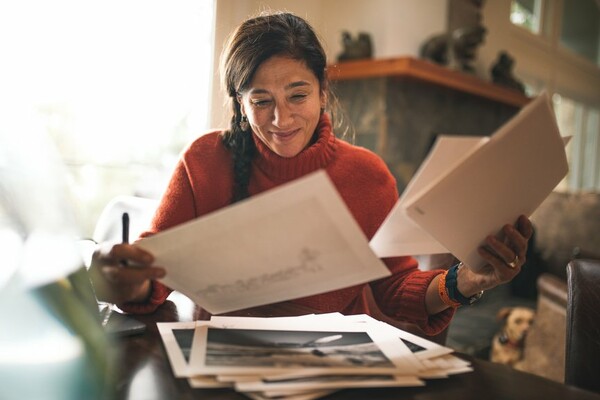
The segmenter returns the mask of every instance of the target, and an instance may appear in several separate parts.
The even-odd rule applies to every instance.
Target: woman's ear
[[[238,94],[236,97],[236,101],[238,102],[240,109],[240,111],[242,115],[246,115],[246,113],[244,109],[244,106],[241,95]]]
[[[321,110],[325,110],[327,105],[328,99],[328,95],[326,90],[322,90],[320,96],[320,106]]]
[[[320,83],[320,105],[321,111],[325,109],[328,103],[329,83],[329,82],[326,78],[324,81]]]

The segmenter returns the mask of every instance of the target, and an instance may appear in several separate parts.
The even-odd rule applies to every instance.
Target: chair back
[[[132,242],[136,240],[140,234],[149,228],[151,220],[158,205],[158,200],[126,195],[120,195],[113,198],[104,208],[96,224],[93,235],[93,239],[96,243],[107,242],[120,242],[122,237],[121,217],[124,212],[128,212],[130,218],[129,237]]]
[[[568,263],[567,268],[567,311],[565,369],[565,383],[591,391],[600,392],[600,260],[584,259],[575,259]]]

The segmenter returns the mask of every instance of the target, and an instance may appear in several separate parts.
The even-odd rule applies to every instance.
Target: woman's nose
[[[273,117],[273,124],[278,127],[286,127],[291,125],[293,119],[292,117],[292,113],[290,108],[287,104],[283,103],[284,104],[280,103],[275,106]]]

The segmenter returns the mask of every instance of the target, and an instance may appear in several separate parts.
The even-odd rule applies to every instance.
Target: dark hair
[[[221,76],[230,101],[233,113],[230,123],[230,128],[223,135],[223,143],[232,152],[234,176],[233,202],[249,197],[248,188],[250,176],[251,162],[256,150],[250,130],[243,131],[240,125],[242,118],[240,106],[236,97],[247,88],[260,65],[273,56],[280,55],[303,61],[314,74],[318,80],[322,91],[328,90],[326,71],[326,55],[314,30],[304,19],[287,12],[262,14],[245,21],[232,33],[224,49],[221,60]]]

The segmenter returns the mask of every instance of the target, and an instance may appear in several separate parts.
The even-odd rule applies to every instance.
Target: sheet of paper
[[[308,399],[320,397],[330,391],[353,387],[424,386],[424,379],[443,379],[451,375],[473,371],[470,363],[451,354],[453,350],[406,332],[366,315],[345,316],[339,313],[311,314],[295,317],[273,317],[269,318],[251,317],[213,316],[210,321],[197,321],[187,372],[192,377],[187,379],[192,387],[213,387],[219,385],[230,387],[252,398],[262,399],[279,398]],[[406,339],[411,340],[412,346],[406,346]]]
[[[137,242],[139,246],[154,254],[156,264],[166,267],[168,273],[162,281],[168,286],[183,293],[209,312],[216,314],[313,295],[360,284],[387,276],[391,273],[370,248],[366,238],[325,172],[319,171],[196,220],[178,226]]]
[[[307,391],[287,393],[276,394],[272,394],[269,392],[245,392],[244,395],[249,398],[253,400],[270,400],[274,399],[281,400],[312,400],[321,398],[336,391],[337,390],[316,390],[314,391]]]
[[[354,315],[346,316],[343,319],[347,322],[369,324],[373,327],[370,329],[384,329],[390,331],[390,334],[396,335],[405,345],[407,345],[416,358],[420,360],[429,359],[436,357],[444,356],[454,352],[454,350],[450,348],[431,341],[403,330],[381,321],[379,321],[368,315],[364,314],[358,314]]]
[[[403,192],[401,197],[371,240],[370,245],[374,252],[380,257],[389,257],[405,255],[411,255],[445,253],[449,252],[447,249],[411,219],[405,212],[405,204],[426,185],[440,175],[453,168],[489,140],[489,138],[483,137],[439,136],[429,154],[423,162]]]
[[[186,377],[190,375],[188,371],[190,354],[192,350],[193,338],[196,325],[204,323],[205,325],[208,321],[191,321],[187,322],[171,322],[157,323],[157,327],[166,350],[169,361],[175,377]]]
[[[269,318],[248,320],[238,317],[237,323],[232,316],[230,320],[211,321],[210,325],[197,325],[190,360],[191,373],[203,375],[251,375],[291,373],[295,372],[306,376],[322,374],[362,374],[366,375],[381,374],[410,375],[419,369],[420,363],[409,349],[394,335],[383,329],[375,329],[351,323],[345,323],[340,320],[312,319],[310,323],[303,319],[296,322],[273,321]]]
[[[498,233],[504,224],[514,222],[520,214],[529,216],[550,193],[568,172],[568,166],[564,147],[548,95],[543,93],[526,106],[514,117],[493,134],[489,141],[454,168],[440,176],[409,199],[405,204],[407,215],[459,259],[475,270],[486,264],[476,251],[487,235]]]
[[[424,382],[415,376],[372,375],[372,376],[359,375],[355,376],[349,375],[318,375],[320,376],[305,377],[293,379],[287,379],[284,381],[272,381],[258,380],[251,382],[240,382],[235,384],[236,390],[244,392],[282,390],[286,389],[290,390],[313,389],[338,389],[376,387],[406,387],[425,386]]]
[[[196,389],[219,388],[228,388],[233,387],[233,384],[218,381],[215,376],[194,376],[187,379],[189,386]]]

